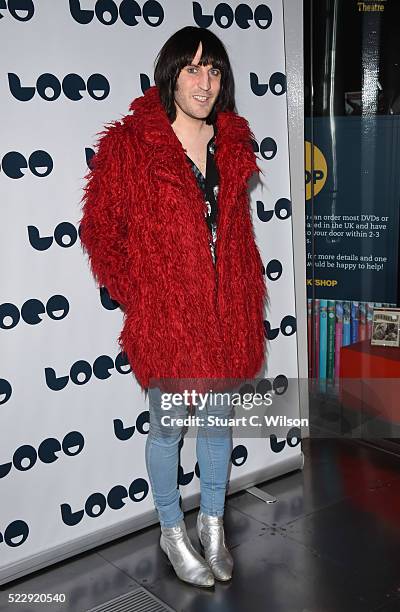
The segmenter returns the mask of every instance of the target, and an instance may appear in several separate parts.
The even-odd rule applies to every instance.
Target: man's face
[[[202,66],[198,65],[202,54],[202,44],[201,41],[191,64],[183,68],[180,73],[177,80],[175,92],[175,102],[177,109],[177,117],[182,113],[194,119],[203,120],[209,115],[217,99],[220,89],[221,74],[219,70],[210,65],[206,66]]]

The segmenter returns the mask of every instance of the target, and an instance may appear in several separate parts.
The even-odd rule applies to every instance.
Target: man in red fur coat
[[[205,560],[194,548],[186,532],[177,483],[179,447],[183,427],[178,417],[187,415],[187,407],[174,406],[173,417],[165,422],[164,391],[187,389],[189,380],[194,390],[234,388],[232,382],[257,376],[265,360],[264,305],[266,294],[261,258],[255,241],[248,194],[248,179],[258,170],[248,123],[235,112],[234,83],[229,58],[221,41],[206,28],[186,27],[176,33],[165,43],[158,56],[154,75],[155,85],[131,103],[133,113],[111,123],[102,133],[84,191],[80,236],[95,278],[124,309],[124,325],[118,340],[141,387],[149,391],[150,426],[146,444],[146,465],[161,526],[160,544],[181,580],[200,586],[213,586],[214,578],[224,581],[232,577],[233,561],[225,542],[223,523],[224,506],[232,443],[230,402],[214,405],[212,393],[201,409],[203,421],[199,427],[196,450],[200,474],[201,502],[197,522],[197,532],[204,551]],[[211,431],[209,415],[222,417],[217,434]]]

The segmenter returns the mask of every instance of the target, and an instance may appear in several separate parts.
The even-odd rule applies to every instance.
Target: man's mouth
[[[210,97],[208,96],[194,95],[193,98],[201,102],[206,102]]]

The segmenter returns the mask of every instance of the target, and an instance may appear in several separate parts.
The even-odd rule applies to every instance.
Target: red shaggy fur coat
[[[137,380],[144,389],[158,383],[157,378],[185,379],[216,379],[212,389],[217,388],[217,378],[247,379],[257,375],[265,359],[265,340],[263,320],[263,305],[267,294],[262,271],[262,261],[255,242],[247,190],[249,177],[258,170],[250,139],[252,135],[246,120],[232,112],[220,112],[217,119],[216,162],[220,177],[218,200],[216,269],[213,264],[208,239],[208,229],[204,215],[204,200],[181,144],[175,135],[160,101],[157,88],[152,87],[132,102],[130,109],[133,113],[107,127],[102,133],[84,191],[80,236],[84,250],[88,253],[92,272],[98,284],[106,286],[111,297],[122,305],[125,311],[124,325],[118,340],[120,347],[126,354]]]

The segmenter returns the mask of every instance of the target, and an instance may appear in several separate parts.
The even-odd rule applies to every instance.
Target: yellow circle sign
[[[316,196],[321,191],[325,184],[327,177],[327,164],[324,156],[321,150],[314,144],[313,149],[313,157],[314,169],[311,168],[311,144],[309,141],[305,141],[305,182],[306,200],[311,199],[312,189],[312,183],[314,196]]]

